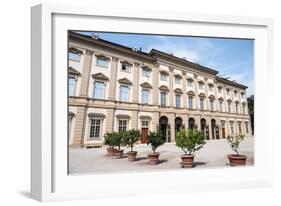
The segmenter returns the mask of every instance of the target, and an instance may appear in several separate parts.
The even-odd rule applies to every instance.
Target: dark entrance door
[[[223,121],[221,122],[222,130],[222,138],[225,138],[225,122]]]
[[[161,132],[162,132],[163,138],[166,142],[168,141],[167,136],[168,138],[168,118],[164,116],[162,116],[159,120],[159,124]]]
[[[175,120],[175,132],[179,131],[182,127],[182,119],[180,117],[176,117]]]
[[[190,129],[194,129],[195,125],[195,121],[194,118],[189,118],[188,123],[188,128]]]
[[[142,130],[141,143],[145,144],[143,143],[147,143],[148,129],[149,128],[142,128]]]
[[[205,132],[206,128],[206,121],[203,117],[200,121],[200,127],[201,131],[203,131],[205,138],[206,140],[206,130]]]
[[[211,122],[211,129],[212,139],[215,139],[215,129],[216,123],[215,119],[212,119]]]

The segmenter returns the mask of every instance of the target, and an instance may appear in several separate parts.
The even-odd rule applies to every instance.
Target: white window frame
[[[87,139],[90,140],[98,140],[102,139],[103,122],[103,118],[93,117],[91,118],[89,118],[89,122],[88,135]],[[96,121],[98,120],[100,121],[99,130],[99,137],[91,137],[92,123],[92,121]]]
[[[93,84],[94,84],[93,94],[93,98],[95,99],[99,99],[103,100],[106,99],[106,82],[105,81],[95,80]],[[96,91],[96,83],[103,83],[104,87],[103,96],[103,98],[99,98],[95,97]]]
[[[125,102],[129,102],[130,100],[130,86],[128,85],[120,85],[119,88],[119,101]],[[128,95],[127,100],[122,100],[121,97],[121,88],[124,87],[128,88]]]
[[[148,89],[142,89],[141,94],[141,103],[144,104],[149,104],[150,102],[150,90]],[[147,102],[144,102],[143,96],[144,98],[143,93],[144,92],[148,92]]]
[[[160,73],[160,80],[163,81],[167,81],[168,77],[169,76],[165,73]]]
[[[109,62],[109,60],[107,58],[103,57],[96,57],[95,64],[95,65],[99,67],[108,68]],[[102,60],[106,62],[106,65],[104,65],[98,64],[98,60]]]

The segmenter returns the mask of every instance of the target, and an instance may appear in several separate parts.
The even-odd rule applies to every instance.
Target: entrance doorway
[[[189,118],[188,123],[188,128],[190,129],[194,129],[195,127],[195,122],[194,118]]]
[[[213,119],[211,121],[211,131],[212,139],[215,139],[215,131],[216,121],[217,120]]]
[[[183,118],[177,117],[175,119],[175,132],[179,131],[182,127],[182,119]]]
[[[148,129],[149,128],[142,128],[141,133],[141,143],[143,144],[147,143]]]
[[[168,130],[169,128],[168,122],[168,118],[166,116],[162,116],[161,118],[160,116],[159,123],[160,128],[159,129],[161,130],[163,137],[163,139],[166,141],[164,142],[169,142],[171,141],[170,138],[169,132],[170,133]]]
[[[209,139],[209,136],[207,127],[206,123],[206,119],[202,118],[200,121],[200,128],[203,133],[204,133],[205,139]]]

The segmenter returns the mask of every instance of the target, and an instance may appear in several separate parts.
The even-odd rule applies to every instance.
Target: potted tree
[[[127,152],[128,157],[128,161],[135,161],[136,159],[137,151],[133,151],[134,144],[140,139],[141,135],[139,130],[133,129],[131,130],[127,130],[129,131],[125,132],[123,136],[124,140],[124,145],[128,145],[126,146],[130,148],[130,150],[131,151]]]
[[[114,150],[114,156],[118,157],[116,158],[121,158],[123,154],[123,151],[125,150],[121,149],[121,146],[125,145],[124,144],[124,137],[126,132],[114,132],[113,139],[113,143],[115,147],[116,145],[117,149]]]
[[[104,137],[104,145],[108,145],[109,147],[107,149],[107,156],[114,156],[115,152],[114,143],[115,145],[114,140],[114,135],[116,135],[116,132],[109,132],[105,134]]]
[[[205,143],[204,133],[201,131],[197,129],[188,129],[186,130],[180,130],[176,132],[176,146],[180,147],[181,149],[185,154],[181,156],[182,161],[181,164],[183,168],[192,168],[194,165],[194,155],[195,151],[197,151],[203,148],[203,146],[206,142]]]
[[[158,152],[156,152],[156,150],[159,146],[163,145],[165,141],[164,140],[161,130],[159,130],[155,132],[149,132],[147,145],[151,144],[152,150],[153,152],[148,154],[149,163],[154,165],[159,163],[159,157],[160,153]]]
[[[231,166],[237,166],[246,165],[246,161],[247,157],[246,155],[239,154],[238,150],[239,148],[240,143],[244,140],[245,135],[240,134],[240,135],[227,136],[227,140],[231,147],[231,149],[237,154],[230,154],[227,156],[229,160]]]

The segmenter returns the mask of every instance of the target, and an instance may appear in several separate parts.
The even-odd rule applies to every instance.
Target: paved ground
[[[119,159],[106,156],[106,147],[89,149],[81,148],[70,148],[69,153],[69,170],[70,174],[95,173],[104,173],[136,171],[172,169],[181,169],[179,162],[181,161],[180,157],[183,153],[180,148],[179,148],[172,143],[166,143],[158,148],[157,151],[160,152],[160,163],[157,165],[149,165],[148,163],[147,154],[151,152],[151,147],[146,145],[136,145],[133,150],[138,151],[137,161],[133,162],[128,162],[126,153],[128,149],[123,147],[125,156]],[[220,167],[228,166],[227,154],[233,153],[226,140],[211,140],[206,143],[203,149],[195,153],[195,168]],[[247,161],[247,165],[254,165],[254,138],[248,137],[240,144],[240,153],[248,156]]]

